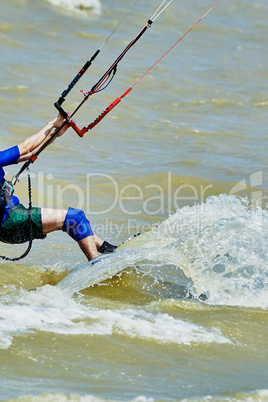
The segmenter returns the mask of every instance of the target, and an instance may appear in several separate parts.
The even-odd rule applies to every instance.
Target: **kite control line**
[[[112,80],[117,70],[118,65],[121,60],[134,44],[138,41],[148,28],[152,25],[153,22],[150,18],[145,25],[139,33],[126,47],[123,51],[114,62],[103,75],[99,80],[91,89],[89,92],[83,92],[85,96],[81,103],[77,107],[74,111],[70,116],[70,120],[74,115],[81,107],[87,100],[90,96],[106,88]],[[62,115],[65,119],[69,120],[67,113],[61,106],[64,101],[66,96],[81,77],[89,67],[100,51],[100,49],[98,49],[91,59],[87,62],[74,79],[69,85],[67,89],[62,94],[58,101],[54,104],[57,109]],[[83,136],[84,132],[79,129],[73,121],[69,123],[79,136]],[[102,87],[107,83],[106,87]]]
[[[133,88],[136,84],[156,66],[174,47],[197,25],[204,19],[207,15],[221,0],[218,0],[200,19],[179,38],[161,57],[142,75],[138,78],[134,84],[130,87],[118,98],[113,101],[95,120],[90,124],[86,127],[79,129],[73,121],[69,121],[70,126],[78,133],[78,135],[82,137],[86,132],[90,130],[94,127],[123,99]],[[88,96],[92,93],[88,93],[90,94],[86,96]]]
[[[70,116],[71,119],[75,114],[90,96],[105,89],[110,83],[116,73],[118,64],[130,49],[141,37],[145,32],[147,28],[152,26],[152,24],[162,13],[174,0],[169,0],[167,4],[165,4],[167,0],[163,0],[161,4],[136,37],[128,44],[124,50],[110,67],[94,86],[93,86],[89,92],[81,91],[84,94],[85,98]],[[54,105],[57,109],[62,115],[64,117],[68,119],[67,113],[61,106],[65,99],[68,94],[88,69],[91,65],[94,60],[100,52],[102,47],[106,43],[113,33],[119,26],[123,22],[121,21],[118,25],[116,29],[113,31],[102,45],[94,54],[89,61],[88,60],[81,69],[65,91],[63,91],[57,102]],[[81,132],[80,131],[75,124],[71,124],[75,131],[81,136]],[[137,2],[136,1],[132,8],[134,7]]]

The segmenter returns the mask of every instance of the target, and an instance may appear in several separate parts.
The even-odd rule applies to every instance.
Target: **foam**
[[[213,396],[210,395],[205,397],[197,398],[185,398],[181,399],[181,402],[209,402],[213,400],[213,401],[218,402],[242,402],[240,401],[248,402],[252,402],[256,401],[260,402],[264,402],[268,400],[268,392],[267,388],[262,390],[258,390],[251,392],[241,392],[234,395],[224,396],[221,395],[220,397],[216,396],[211,397]]]
[[[60,393],[53,394],[49,393],[44,394],[33,396],[22,396],[15,398],[9,401],[16,402],[14,401],[21,402],[56,402],[54,401],[61,402],[116,402],[116,399],[106,399],[98,397],[91,395],[86,395],[82,396],[74,394],[70,395],[67,395]],[[152,402],[155,400],[152,398],[148,398],[144,396],[139,396],[130,400],[126,400],[126,402]]]
[[[100,14],[101,12],[101,4],[99,0],[46,0],[53,5],[64,8],[71,11],[81,12],[84,10],[91,10],[96,14]]]
[[[66,335],[79,335],[83,334],[100,336],[121,335],[133,338],[138,338],[164,344],[182,344],[189,345],[193,343],[203,343],[208,344],[213,342],[222,343],[231,343],[228,339],[222,335],[217,328],[207,329],[191,322],[175,318],[166,313],[158,312],[158,308],[153,311],[145,307],[121,309],[101,309],[83,305],[65,296],[60,290],[47,285],[35,292],[20,291],[19,295],[15,296],[6,303],[0,303],[0,336],[1,342],[0,347],[4,349],[10,347],[13,336],[39,331],[50,332]]]

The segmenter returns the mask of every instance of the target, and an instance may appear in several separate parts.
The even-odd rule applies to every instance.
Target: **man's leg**
[[[90,236],[88,236],[85,238],[78,241],[79,246],[80,248],[87,258],[89,260],[96,258],[99,254],[97,247],[95,242],[94,235]]]
[[[42,221],[42,225],[43,233],[46,234],[58,230],[63,230],[66,216],[68,211],[66,210],[51,209],[47,208],[41,208]],[[99,255],[98,250],[102,245],[104,241],[95,235],[91,235],[83,238],[77,241],[81,249],[89,261],[90,260],[95,258]]]

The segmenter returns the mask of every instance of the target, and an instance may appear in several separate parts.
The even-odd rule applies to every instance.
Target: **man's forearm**
[[[20,144],[18,146],[20,153],[19,163],[20,162],[26,160],[28,160],[43,144],[49,137],[49,136],[53,134],[52,130],[54,127],[54,121],[51,121],[44,127],[39,131],[35,134],[31,136],[26,139]]]
[[[60,114],[58,114],[57,118],[51,121],[44,127],[39,131],[35,134],[29,137],[20,144],[18,146],[20,153],[20,157],[18,162],[22,162],[30,159],[43,145],[47,141],[55,134],[55,136],[51,141],[52,142],[59,136],[63,135],[70,126],[69,122],[64,120],[64,117]],[[55,133],[55,129],[57,132]]]

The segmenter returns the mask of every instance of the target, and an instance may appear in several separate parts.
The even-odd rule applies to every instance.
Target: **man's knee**
[[[82,210],[73,208],[70,207],[68,210],[64,221],[62,230],[70,235],[74,240],[78,241],[89,236],[93,235],[93,232],[90,223]]]

